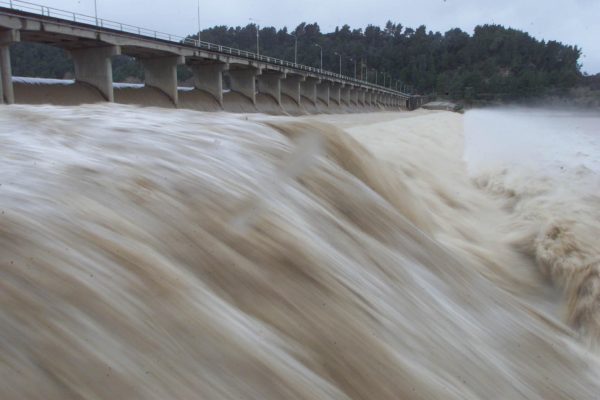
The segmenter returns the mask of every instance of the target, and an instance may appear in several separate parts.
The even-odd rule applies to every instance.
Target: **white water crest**
[[[580,334],[582,340],[597,350],[600,346],[600,114],[588,111],[532,109],[498,109],[471,111],[467,114],[466,123],[467,144],[465,156],[477,184],[504,201],[505,208],[510,211],[510,216],[502,228],[511,234],[507,236],[522,252],[534,258],[539,269],[565,295],[560,316]]]
[[[473,182],[464,160],[463,116],[445,112],[382,113],[294,118],[202,112],[101,104],[75,107],[7,106],[0,108],[0,398],[5,399],[459,399],[597,399],[600,389],[598,356],[594,348],[597,332],[573,323],[561,314],[563,288],[545,280],[527,241],[541,222],[519,223],[519,212],[503,174],[492,177],[481,169]]]

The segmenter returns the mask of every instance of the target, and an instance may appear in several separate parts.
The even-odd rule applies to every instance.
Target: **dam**
[[[427,98],[402,92],[393,88],[316,68],[242,50],[163,33],[15,0],[0,2],[0,35],[1,77],[0,96],[5,104],[47,102],[71,106],[75,102],[98,102],[139,103],[152,98],[150,105],[211,111],[220,110],[235,112],[263,112],[273,114],[292,114],[335,113],[414,109],[423,104]],[[19,42],[29,42],[55,46],[66,50],[74,64],[75,80],[56,87],[38,85],[26,87],[22,80],[14,80],[11,72],[10,45]],[[140,87],[114,84],[112,72],[112,58],[118,55],[126,55],[140,61],[144,71],[144,86]],[[193,88],[178,88],[177,69],[178,65],[186,65],[193,74]]]

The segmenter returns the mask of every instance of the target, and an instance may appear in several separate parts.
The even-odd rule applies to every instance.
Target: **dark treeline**
[[[293,31],[268,27],[260,28],[260,54],[293,61],[296,36],[298,63],[320,67],[320,45],[323,49],[323,68],[335,72],[339,70],[339,55],[343,56],[340,71],[344,74],[357,77],[399,88],[404,84],[410,85],[415,92],[426,93],[434,92],[457,99],[515,99],[564,92],[583,81],[578,62],[581,53],[579,48],[554,41],[540,41],[521,31],[497,25],[478,26],[471,35],[457,28],[444,33],[428,31],[424,25],[414,29],[388,22],[384,28],[370,25],[365,29],[352,29],[346,25],[329,33],[322,33],[318,25],[302,23]],[[64,52],[26,44],[18,44],[13,47],[14,75],[60,77],[73,69]],[[256,51],[256,26],[251,24],[243,27],[218,26],[202,31],[201,40],[245,50]],[[137,63],[122,56],[114,62],[114,80],[142,79],[142,71]],[[181,68],[180,76],[183,80],[190,75]]]

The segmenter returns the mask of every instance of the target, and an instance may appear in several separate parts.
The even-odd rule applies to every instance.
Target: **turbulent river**
[[[600,116],[533,110],[482,110],[459,114],[431,111],[292,118],[172,110],[116,105],[93,105],[77,107],[0,106],[0,399],[599,399],[600,387]]]

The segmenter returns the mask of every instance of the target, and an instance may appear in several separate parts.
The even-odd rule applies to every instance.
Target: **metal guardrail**
[[[381,85],[325,70],[259,54],[186,37],[175,35],[96,17],[50,7],[21,0],[0,0],[0,7],[58,19],[69,22],[73,22],[140,36],[151,39],[159,40],[215,52],[221,53],[283,66],[302,71],[317,73],[329,77],[343,80],[407,96],[412,94],[395,90]]]

